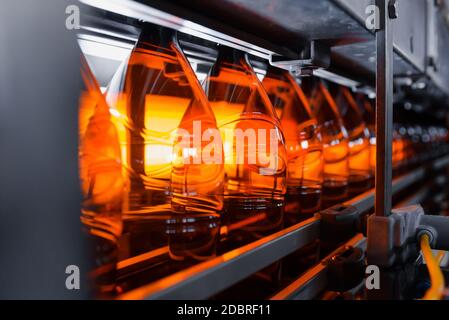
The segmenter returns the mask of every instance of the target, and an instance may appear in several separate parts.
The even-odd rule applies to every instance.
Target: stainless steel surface
[[[376,84],[376,156],[375,188],[376,190],[375,199],[375,214],[379,216],[388,216],[391,210],[392,202],[392,140],[393,118],[393,29],[391,20],[388,14],[388,7],[391,0],[377,0],[376,4],[380,9],[380,28],[376,33],[376,49],[377,61]]]
[[[424,73],[426,69],[427,59],[426,53],[427,43],[427,35],[426,31],[427,17],[426,18],[427,5],[425,0],[397,0],[397,4],[398,18],[394,20],[392,24],[394,29],[393,36],[393,41],[395,50],[415,67],[419,72]]]
[[[440,90],[449,95],[449,61],[448,57],[449,47],[449,28],[447,24],[446,15],[444,11],[439,10],[434,1],[429,1],[428,6],[428,34],[429,42],[427,47],[427,51],[429,62],[433,62],[428,67],[427,72],[432,80]]]
[[[256,13],[260,17],[264,19],[269,23],[279,25],[284,28],[299,35],[303,38],[309,40],[320,40],[331,43],[341,42],[343,38],[347,42],[358,42],[368,40],[373,37],[361,24],[346,13],[331,0],[321,0],[317,1],[303,0],[285,0],[281,1],[263,0],[254,1],[250,0],[225,0],[224,2],[232,5],[237,10],[243,10]]]
[[[348,246],[357,247],[365,250],[366,246],[366,240],[362,234],[358,234],[346,243],[331,253],[317,265],[306,272],[288,286],[273,296],[270,300],[308,300],[313,299],[323,291],[326,289],[327,283],[327,271],[328,261],[334,256],[343,250]]]
[[[80,2],[139,21],[148,21],[178,30],[184,33],[239,49],[268,60],[273,56],[284,56],[291,60],[298,59],[300,53],[307,45],[307,41],[316,40],[331,48],[331,65],[328,71],[350,79],[363,85],[374,86],[374,78],[376,71],[376,60],[375,56],[376,44],[373,32],[366,29],[365,22],[367,17],[366,8],[375,0],[281,0],[277,1],[227,0],[219,1],[193,0],[186,2],[175,0],[161,2],[154,0],[79,0]],[[434,0],[397,0],[398,18],[393,23],[394,30],[393,39],[394,56],[393,75],[401,77],[407,77],[411,79],[422,78],[429,74],[431,80],[423,93],[445,101],[444,93],[449,96],[449,62],[446,54],[449,49],[449,31],[445,12],[434,5]],[[125,29],[118,29],[112,26],[112,30],[132,38],[135,33],[135,26]],[[436,69],[428,66],[430,61],[434,61]]]
[[[272,54],[276,54],[276,52],[242,40],[238,38],[225,34],[199,24],[165,12],[139,2],[130,0],[110,0],[106,1],[98,0],[78,0],[82,3],[97,8],[143,21],[149,22],[177,30],[181,32],[238,49],[246,51],[251,54],[268,60]]]
[[[426,15],[427,7],[426,0],[398,0],[396,5],[398,14],[398,18],[393,21],[393,26],[394,30],[393,37],[393,43],[396,55],[398,60],[408,61],[400,67],[395,65],[395,74],[405,74],[409,72],[418,73],[424,73],[426,68],[426,26],[427,20]],[[375,0],[333,0],[358,21],[361,25],[365,26],[365,22],[368,16],[366,9],[369,6],[375,4]],[[375,46],[370,47],[374,50]]]
[[[333,2],[340,6],[343,9],[355,19],[359,22],[360,25],[365,26],[366,16],[367,18],[366,9],[367,7],[375,4],[375,0],[333,0]]]
[[[376,70],[376,42],[374,39],[369,41],[332,47],[332,52],[335,59],[343,58],[349,62],[355,68],[360,68],[370,74],[375,74]],[[409,76],[415,76],[423,73],[411,64],[405,59],[403,59],[396,51],[393,53],[394,63],[394,76],[400,76],[404,75]]]
[[[436,5],[435,0],[397,0],[398,18],[393,23],[394,30],[393,37],[394,57],[394,64],[393,68],[395,76],[405,76],[415,78],[425,74],[430,76],[431,81],[427,83],[426,95],[441,99],[448,99],[442,98],[442,94],[449,95],[449,62],[447,58],[447,53],[449,49],[449,28],[447,28],[447,13]],[[370,40],[365,42],[332,47],[335,58],[343,57],[349,68],[356,68],[364,72],[375,74],[375,42]],[[333,0],[363,25],[367,16],[365,12],[368,5],[374,4],[375,0]],[[428,64],[432,61],[435,65],[436,69]]]
[[[151,22],[175,29],[181,32],[239,49],[268,60],[273,55],[288,55],[290,59],[297,59],[299,53],[305,46],[305,41],[317,40],[331,47],[334,73],[342,72],[338,65],[343,66],[355,80],[375,74],[375,43],[373,34],[365,28],[365,7],[373,0],[320,0],[316,1],[304,0],[284,0],[275,2],[268,0],[255,1],[245,0],[227,0],[219,2],[192,0],[188,4],[181,1],[170,1],[163,4],[175,6],[180,5],[183,9],[187,8],[194,12],[199,11],[198,16],[211,16],[207,22],[199,22],[182,16],[184,11],[169,13],[158,9],[161,3],[149,0],[112,0],[108,1],[94,0],[78,0],[88,5],[136,19]],[[403,13],[395,24],[399,25],[398,34],[394,36],[395,60],[394,75],[418,75],[423,73],[426,56],[421,53],[425,50],[425,27],[421,28],[425,13],[413,13],[413,17],[419,14],[419,19],[409,19],[410,11],[421,7],[421,0],[412,0],[410,8],[404,0],[397,5]],[[265,31],[260,32],[257,28],[279,30],[278,36],[268,40]],[[227,32],[216,23],[209,21],[215,19],[227,20],[219,22],[229,25],[232,32]],[[255,31],[247,30],[249,16],[256,25]],[[275,43],[276,39],[283,44]],[[244,27],[238,24],[245,23]]]

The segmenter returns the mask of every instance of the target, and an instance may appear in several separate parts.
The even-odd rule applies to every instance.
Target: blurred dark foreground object
[[[23,0],[19,1],[7,0],[0,3],[0,203],[0,299],[72,299],[87,298],[87,287],[83,281],[87,267],[84,261],[80,219],[80,195],[78,178],[77,135],[77,122],[78,100],[81,86],[79,49],[76,40],[76,30],[67,30],[66,25],[66,7],[74,3],[66,0]],[[66,286],[66,268],[71,265],[78,266],[80,273],[80,290],[68,290]]]

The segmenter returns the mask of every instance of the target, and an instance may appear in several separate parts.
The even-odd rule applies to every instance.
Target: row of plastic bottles
[[[414,124],[402,124],[396,123],[394,127],[393,136],[393,167],[395,171],[399,173],[407,169],[415,167],[425,162],[448,152],[448,131],[446,127],[438,126],[429,126]]]
[[[167,250],[173,261],[199,261],[211,258],[219,251],[225,251],[254,241],[311,216],[320,209],[342,201],[371,188],[375,162],[375,143],[373,105],[364,95],[355,95],[347,88],[313,78],[303,78],[300,85],[288,72],[270,66],[262,82],[258,79],[245,53],[220,45],[217,60],[201,86],[179,46],[173,31],[147,24],[143,29],[136,46],[114,76],[105,94],[101,92],[87,63],[83,61],[82,75],[87,88],[82,96],[80,110],[80,175],[84,198],[82,220],[95,243],[96,266],[112,277],[118,257],[117,243],[123,231],[128,234],[130,256],[153,250]],[[407,159],[405,138],[396,139],[395,152]],[[105,277],[100,283],[103,291],[110,290]]]

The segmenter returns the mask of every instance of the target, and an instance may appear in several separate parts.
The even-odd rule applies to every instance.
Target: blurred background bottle
[[[220,45],[217,60],[204,82],[204,86],[221,132],[224,146],[225,166],[225,203],[224,224],[222,231],[223,244],[226,249],[234,248],[261,238],[280,229],[283,223],[283,213],[284,197],[286,190],[286,155],[283,137],[278,119],[267,95],[243,52]]]
[[[313,216],[321,208],[321,202],[323,178],[323,148],[320,134],[317,127],[317,123],[311,112],[309,103],[302,90],[288,71],[273,67],[269,67],[262,83],[277,113],[280,117],[281,126],[284,134],[288,161],[287,192],[285,200],[284,219],[288,227]]]
[[[406,155],[410,156],[409,160],[410,164],[413,162],[413,153],[412,149],[407,146],[408,134],[414,134],[414,129],[412,128],[409,130],[405,127],[398,123],[394,123],[393,127],[392,150],[392,163],[394,175],[398,173],[400,168],[404,163],[405,158],[406,160]]]
[[[323,186],[322,209],[344,201],[348,196],[349,162],[349,157],[348,134],[345,128],[334,99],[331,95],[323,81],[314,77],[302,78],[301,86],[310,102],[313,114],[317,120],[323,143],[324,165],[324,181]]]
[[[101,91],[85,59],[83,57],[81,72],[85,87],[80,99],[79,114],[79,135],[80,143],[79,156],[80,178],[83,196],[81,220],[87,234],[91,251],[91,261],[93,269],[89,272],[95,285],[94,292],[100,297],[113,293],[115,288],[116,265],[118,261],[118,240],[122,231],[122,203],[125,186],[122,171],[121,156],[117,131],[111,120],[109,108]]]
[[[121,147],[127,175],[130,182],[130,188],[127,193],[124,216],[125,230],[129,235],[129,246],[130,256],[157,249],[167,248],[171,258],[175,260],[204,260],[214,255],[220,226],[220,216],[223,204],[223,164],[217,163],[204,164],[201,149],[205,146],[202,137],[205,132],[216,127],[215,119],[202,89],[189,64],[178,46],[175,31],[145,23],[137,43],[130,56],[113,78],[108,89],[108,100],[113,108],[118,124]],[[195,123],[200,124],[195,131],[194,127]],[[200,144],[193,144],[194,139]],[[186,143],[181,143],[184,137]],[[220,145],[222,141],[215,141]]]
[[[369,139],[370,137],[368,129],[363,120],[362,114],[351,91],[346,87],[333,84],[329,84],[330,92],[334,96],[345,127],[348,133],[349,159],[349,197],[353,197],[370,189],[371,185],[372,172],[370,164],[370,144]]]
[[[359,106],[364,121],[368,129],[369,133],[370,164],[372,177],[372,186],[374,186],[374,179],[376,163],[376,142],[375,119],[376,118],[375,111],[374,100],[369,99],[367,96],[361,93],[357,93],[356,100]]]

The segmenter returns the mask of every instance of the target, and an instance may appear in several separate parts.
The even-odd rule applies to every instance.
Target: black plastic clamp
[[[360,214],[356,208],[352,206],[339,205],[335,205],[316,214],[316,217],[320,219],[320,240],[326,242],[331,242],[335,244],[341,243],[348,240],[360,231]]]
[[[365,274],[365,264],[364,259],[365,257],[363,249],[352,247],[346,247],[343,251],[332,257],[328,262],[327,274],[328,280],[328,289],[332,291],[343,292],[347,291],[359,285],[364,280]]]

